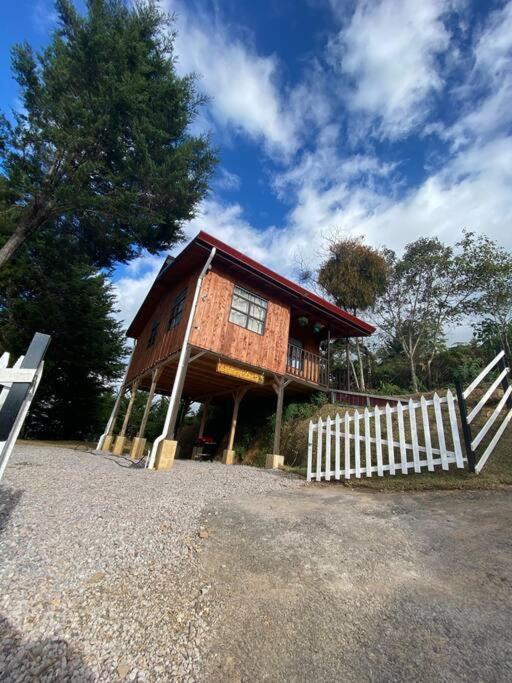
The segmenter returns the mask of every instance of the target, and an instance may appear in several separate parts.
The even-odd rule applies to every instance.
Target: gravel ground
[[[244,682],[333,681],[512,681],[511,492],[434,492],[414,494],[355,491],[339,485],[309,485],[288,475],[250,468],[178,461],[170,472],[156,473],[133,467],[127,459],[57,448],[19,446],[0,489],[0,680],[14,681],[172,681]]]
[[[215,463],[176,462],[172,470],[161,474],[131,466],[128,460],[60,448],[18,446],[0,485],[0,680],[29,681],[198,680],[202,666],[201,655],[211,616],[211,582],[200,559],[217,506],[239,495],[250,494],[255,497],[273,492],[305,488],[303,483],[291,477],[247,467],[228,467]]]

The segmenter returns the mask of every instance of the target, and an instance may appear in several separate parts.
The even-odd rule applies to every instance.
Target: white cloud
[[[448,48],[450,36],[442,20],[449,2],[441,0],[430,0],[426,2],[415,0],[381,0],[370,2],[366,0],[358,3],[348,25],[343,28],[330,46],[330,56],[339,71],[352,82],[344,96],[348,108],[368,114],[370,122],[376,121],[381,135],[396,139],[405,135],[425,120],[430,110],[428,99],[444,85],[437,60],[438,56]]]
[[[58,19],[58,15],[55,7],[55,3],[51,2],[48,0],[37,0],[33,6],[32,15],[32,23],[38,32],[46,34],[55,27]]]
[[[314,267],[322,254],[326,236],[335,230],[344,235],[363,236],[370,245],[390,247],[400,252],[407,243],[426,235],[435,235],[451,245],[460,237],[463,228],[486,234],[507,248],[512,249],[512,165],[512,138],[504,137],[480,147],[476,146],[462,151],[436,174],[398,200],[369,186],[351,186],[349,173],[325,189],[317,180],[321,177],[320,171],[296,176],[288,188],[294,187],[294,205],[284,225],[278,229],[272,226],[263,231],[256,230],[244,217],[240,204],[224,204],[211,198],[203,202],[198,216],[186,226],[186,239],[192,239],[199,230],[205,230],[246,254],[285,275],[294,278],[298,256],[303,256]],[[119,318],[128,324],[144,298],[165,257],[146,255],[132,262],[115,285],[121,310]],[[363,168],[374,165],[372,161],[365,159],[360,161]]]
[[[177,68],[182,73],[196,72],[200,77],[199,86],[210,97],[209,110],[214,120],[221,126],[232,127],[235,131],[244,133],[256,140],[262,140],[270,151],[278,151],[289,153],[296,149],[297,143],[294,119],[289,114],[283,101],[276,56],[261,56],[247,43],[235,37],[235,28],[226,26],[215,17],[203,14],[196,6],[170,0],[164,4],[177,15],[178,31],[175,44],[178,57]]]
[[[442,133],[445,138],[451,140],[455,148],[459,148],[478,139],[488,139],[507,130],[512,121],[512,2],[508,2],[503,8],[492,13],[475,43],[473,52],[474,66],[462,91],[466,98],[466,113],[450,128]],[[479,95],[479,102],[474,101]]]
[[[165,256],[153,255],[145,255],[133,260],[126,269],[126,273],[112,284],[116,296],[118,312],[116,316],[123,324],[125,328],[130,324],[147,294],[151,286],[163,263]]]
[[[206,199],[200,206],[196,217],[184,226],[184,230],[187,242],[196,236],[200,229],[207,232],[258,261],[270,262],[270,249],[274,232],[270,229],[264,232],[257,231],[244,219],[242,208],[237,204],[225,204],[213,199]],[[127,327],[133,319],[148,292],[166,257],[166,253],[152,255],[145,253],[124,267],[122,276],[114,281],[113,285],[119,310],[117,317]],[[175,255],[184,248],[185,242],[168,252]]]
[[[315,251],[311,245],[322,246],[322,236],[335,229],[346,235],[363,235],[369,243],[378,246],[386,245],[399,251],[409,242],[426,235],[436,235],[448,243],[455,243],[464,228],[487,234],[508,248],[512,248],[512,195],[509,190],[512,185],[512,137],[504,137],[480,146],[474,146],[462,151],[439,171],[429,177],[418,187],[411,189],[399,200],[372,187],[358,185],[352,188],[344,181],[325,189],[316,183],[305,181],[298,187],[296,204],[290,213],[288,225],[284,232],[275,235],[282,247],[285,243],[291,252],[299,250],[310,255],[314,263]]]
[[[487,235],[512,249],[512,140],[506,128],[511,119],[512,75],[512,1],[490,17],[474,41],[472,62],[457,101],[462,113],[450,129],[439,120],[430,123],[429,129],[452,143],[452,157],[417,186],[407,190],[398,165],[378,157],[367,142],[354,154],[346,145],[346,122],[339,114],[327,76],[317,62],[309,65],[301,82],[287,92],[280,85],[275,57],[263,57],[241,39],[227,39],[233,33],[213,19],[207,24],[202,14],[180,4],[178,18],[180,33],[177,45],[181,70],[202,72],[204,89],[214,97],[209,113],[220,126],[237,130],[263,143],[268,151],[298,150],[272,177],[273,189],[290,208],[282,225],[259,231],[249,223],[240,204],[222,202],[213,194],[202,203],[198,216],[184,228],[189,239],[202,229],[281,273],[293,277],[298,253],[315,262],[321,253],[325,235],[336,229],[342,234],[365,237],[368,243],[378,246],[385,245],[399,251],[409,242],[426,235],[436,235],[449,244],[456,242],[464,227]],[[448,49],[450,37],[444,23],[446,10],[454,7],[453,1],[380,0],[360,3],[329,49],[339,73],[353,80],[350,90],[344,92],[349,118],[357,124],[366,118],[380,135],[395,139],[411,132],[430,116],[430,99],[444,84],[437,58]],[[165,258],[145,255],[128,266],[117,283],[123,320],[129,323]],[[237,189],[239,177],[221,168],[216,187]],[[299,148],[307,135],[308,147]],[[481,97],[476,107],[475,90]],[[289,113],[284,116],[287,101]]]
[[[216,175],[214,182],[216,188],[223,190],[238,190],[241,185],[241,178],[236,174],[229,171],[223,167],[218,167]]]
[[[503,8],[492,13],[478,40],[475,50],[475,68],[482,73],[496,81],[509,69],[512,56],[512,2],[508,2]]]
[[[209,233],[252,258],[259,261],[268,262],[269,258],[269,247],[272,241],[273,231],[272,227],[263,232],[257,230],[244,218],[242,207],[238,204],[226,204],[211,198],[204,201],[199,208],[198,215],[185,227],[187,238],[192,239],[201,229]]]

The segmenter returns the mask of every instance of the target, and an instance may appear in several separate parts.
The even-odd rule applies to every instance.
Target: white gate
[[[463,456],[453,393],[448,390],[445,396],[441,397],[436,393],[432,399],[409,400],[405,405],[401,403],[393,407],[386,405],[384,409],[377,407],[370,411],[337,414],[334,419],[328,418],[310,422],[309,429],[307,468],[307,479],[324,480],[366,476],[414,472],[433,471],[437,465],[447,471],[452,463],[463,469],[466,461]]]
[[[479,474],[496,446],[512,418],[512,388],[509,384],[508,379],[510,368],[506,366],[505,354],[502,349],[496,356],[465,390],[459,382],[457,386],[457,391],[466,451],[471,470]],[[475,437],[472,433],[475,427],[475,420],[481,413],[500,385],[503,392],[503,395],[488,418],[477,432]],[[472,407],[467,405],[467,399],[491,373],[497,370],[498,373],[476,404]],[[482,445],[485,438],[501,415],[504,408],[507,409],[501,423],[479,457],[477,451]]]
[[[42,376],[44,364],[43,359],[50,340],[49,336],[37,332],[33,338],[25,356],[21,356],[15,363],[13,367],[9,368],[9,353],[4,353],[0,359],[0,480],[6,467],[15,443],[17,439]]]

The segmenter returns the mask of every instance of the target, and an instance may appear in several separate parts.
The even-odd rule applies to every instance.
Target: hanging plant
[[[316,333],[318,333],[322,331],[325,327],[325,325],[321,323],[318,322],[313,325],[313,331]]]
[[[298,324],[303,327],[306,327],[309,323],[309,321],[307,317],[305,316],[300,316],[298,319]]]

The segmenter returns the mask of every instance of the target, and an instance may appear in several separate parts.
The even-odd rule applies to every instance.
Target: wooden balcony
[[[329,371],[327,358],[311,352],[293,344],[288,344],[288,351],[286,373],[310,383],[319,385],[323,388],[328,387],[328,383]]]

